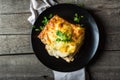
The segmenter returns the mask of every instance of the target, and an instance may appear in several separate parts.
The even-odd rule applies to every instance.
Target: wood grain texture
[[[18,13],[25,12],[29,12],[29,6],[30,0],[18,0],[20,1],[16,0],[0,0],[0,14],[7,13]]]
[[[29,76],[31,77],[4,77],[0,78],[0,80],[55,80],[53,78],[49,77],[43,77],[45,76],[39,77],[33,77]]]
[[[32,27],[33,26],[29,23],[27,19],[30,15],[31,14],[11,14],[7,15],[0,15],[0,34],[30,34]],[[101,11],[99,12],[95,12],[93,15],[97,23],[99,28],[102,28],[100,27],[104,28],[105,33],[108,34],[118,34],[120,33],[119,29],[120,31],[120,27],[119,24],[120,26],[120,22],[119,18],[120,20],[120,15],[116,14],[111,15],[107,15],[107,14]]]
[[[104,44],[105,44],[104,50],[120,50],[120,43],[119,45],[120,38],[120,34],[115,34],[117,35],[108,35],[106,36],[106,40]]]
[[[95,71],[89,72],[92,74],[91,79],[92,80],[120,80],[120,75],[119,77],[120,73],[120,69],[118,70],[112,69],[112,71],[103,69],[100,70],[102,71]]]
[[[120,51],[105,51],[103,52],[97,52],[96,55],[98,55],[94,57],[92,61],[93,62],[90,66],[92,70],[96,70],[101,69],[99,68],[103,69],[105,68],[108,69],[113,69],[111,68],[115,69],[113,68],[118,69],[120,69],[120,65],[119,60],[120,62]],[[95,68],[96,69],[94,69],[94,68]]]
[[[31,45],[31,42],[30,35],[0,35],[0,45],[1,43],[0,50],[0,54],[12,54],[27,53],[33,53]]]
[[[29,10],[29,6],[30,0],[0,0],[0,80],[46,80],[43,76],[48,76],[51,78],[47,80],[54,80],[53,79],[53,75],[50,69],[47,68],[38,61],[34,54],[29,54],[34,52],[33,51],[31,47],[30,36],[31,28],[31,24],[27,21],[27,18],[31,15]],[[88,70],[91,76],[91,80],[120,80],[120,62],[119,64],[120,58],[120,42],[119,44],[120,38],[120,0],[56,0],[60,3],[67,3],[80,4],[84,4],[84,6],[83,7],[87,9],[92,15],[97,23],[100,30],[100,35],[101,33],[100,39],[103,40],[101,44],[102,44],[100,48],[95,56],[87,67]]]
[[[87,67],[89,67],[89,71],[92,79],[90,80],[119,80],[120,78],[119,74],[120,76],[120,62],[119,64],[120,58],[120,53],[119,55],[120,51],[104,51],[104,52],[97,54],[97,55],[94,59],[93,61],[92,59],[92,63]]]
[[[49,69],[42,64],[38,60],[34,54],[30,55],[22,55],[6,56],[0,56],[0,79],[5,80],[5,79],[7,80],[11,80],[9,79],[14,80],[21,80],[19,79],[26,80],[30,80],[28,79],[32,80],[33,79],[38,80],[40,78],[42,80],[42,76],[47,76],[52,78],[53,76],[53,75],[50,69]]]
[[[85,5],[84,7],[90,11],[94,17],[97,22],[97,23],[99,27],[103,27],[105,30],[107,35],[108,34],[118,34],[120,33],[119,29],[120,31],[120,19],[119,21],[120,15],[120,8],[119,3],[120,5],[119,1],[117,4],[117,2],[111,3],[113,2],[104,3],[104,1],[99,1],[101,2],[97,1],[99,2],[98,4],[96,0],[94,3],[92,0],[90,1],[83,1]],[[4,14],[0,15],[0,34],[29,34],[31,30],[31,26],[27,20],[27,19],[30,15],[30,13],[23,13],[26,11],[23,11],[26,9],[22,8],[20,9],[11,10],[11,12],[16,13],[15,11],[20,10],[24,10],[20,12],[18,13],[20,14],[12,14],[9,12],[5,12],[8,14],[2,13]],[[10,6],[10,8],[5,8],[8,9],[14,9],[11,7],[15,7],[18,8],[17,4],[21,5],[20,7],[22,6],[27,7],[25,6],[29,7],[28,2],[30,1],[25,0],[25,1],[23,0],[19,2],[20,1],[13,0],[14,2],[14,3],[10,0],[11,1],[6,2],[6,4],[2,4],[8,6],[16,3],[16,6]],[[5,2],[7,0],[1,0],[2,3],[0,3],[1,4]],[[2,7],[0,11],[7,11],[9,10],[4,10]],[[63,0],[59,1],[61,4],[62,2],[62,1]],[[78,4],[83,2],[79,1]],[[70,1],[65,1],[67,2],[65,3],[69,2]],[[24,2],[24,4],[20,4],[22,3]],[[76,1],[71,0],[74,2]],[[28,5],[23,5],[26,4]],[[64,2],[65,2],[64,0],[63,3]]]
[[[31,15],[29,14],[11,14],[7,15],[0,15],[0,34],[30,34],[32,27],[32,26],[27,20],[27,18]]]
[[[31,55],[22,55],[0,56],[0,68],[3,68],[1,69],[0,70],[0,79],[15,79],[19,80],[23,78],[23,80],[31,78],[32,79],[36,78],[34,79],[38,80],[38,78],[43,78],[40,76],[44,76],[44,75],[48,76],[52,78],[53,76],[51,70],[47,68],[38,61],[37,57],[33,54]],[[119,65],[120,57],[119,59],[120,55],[120,51],[105,51],[104,53],[100,53],[92,64],[88,66],[90,70],[89,72],[91,73],[92,79],[92,80],[96,79],[94,80],[119,80],[120,78],[119,76],[120,72],[120,63]]]
[[[106,11],[108,10],[103,11],[105,10],[97,11],[90,10],[91,13],[97,24],[99,28],[103,28],[105,30],[103,32],[106,34],[120,34],[120,19],[119,21],[120,17],[120,14],[118,13],[112,13],[112,10],[110,10]]]
[[[12,54],[27,53],[33,53],[31,42],[31,35],[0,35],[0,44],[1,42],[0,50],[0,54]],[[119,39],[120,35],[114,34],[112,35],[110,34],[105,37],[101,37],[101,38],[105,38],[105,39],[104,43],[106,44],[101,44],[106,46],[102,47],[101,46],[101,50],[120,50],[120,42],[119,44],[120,38]],[[116,44],[114,43],[119,42]]]
[[[103,27],[105,30],[106,34],[120,34],[120,19],[119,21],[120,17],[120,1],[118,0],[98,0],[100,1],[96,0],[76,0],[78,2],[76,3],[75,2],[76,1],[74,0],[72,1],[67,1],[61,0],[58,2],[63,3],[63,2],[67,3],[72,2],[70,3],[81,5],[81,4],[84,5],[83,7],[88,10],[95,19],[99,27]]]

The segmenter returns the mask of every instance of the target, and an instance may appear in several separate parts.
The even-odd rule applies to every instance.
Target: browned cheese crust
[[[76,53],[78,49],[82,45],[84,38],[85,33],[85,29],[83,28],[78,24],[73,24],[58,16],[58,15],[54,15],[56,16],[53,16],[45,26],[43,30],[42,30],[38,36],[38,37],[45,45],[46,50],[47,50],[49,55],[54,56],[57,58],[61,57],[62,58],[66,61],[69,62],[74,60],[74,56]],[[60,40],[62,41],[57,41],[57,37],[58,39],[62,39],[62,37],[58,35],[57,34],[58,31],[70,38],[70,41],[66,41]]]

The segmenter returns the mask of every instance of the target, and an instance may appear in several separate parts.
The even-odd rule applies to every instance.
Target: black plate
[[[76,23],[73,20],[74,14],[77,13],[83,16],[84,16],[84,17],[79,24],[84,24],[84,26],[86,30],[84,43],[77,54],[76,55],[74,61],[70,63],[68,63],[62,59],[60,58],[58,59],[54,57],[50,56],[49,55],[45,49],[45,46],[37,37],[40,32],[39,31],[35,31],[34,27],[32,30],[31,41],[32,39],[32,46],[35,53],[38,58],[43,64],[49,68],[57,71],[66,72],[74,71],[82,68],[87,65],[90,60],[92,59],[95,54],[98,47],[99,41],[99,32],[96,24],[92,16],[84,9],[78,6],[71,4],[59,4],[57,5],[56,5],[46,9],[46,10],[39,15],[34,25],[37,27],[40,27],[38,26],[42,25],[42,21],[44,16],[47,16],[52,13],[53,14],[55,15],[56,14],[63,18],[72,23]]]

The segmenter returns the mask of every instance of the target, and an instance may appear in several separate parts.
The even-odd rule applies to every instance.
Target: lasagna
[[[43,30],[39,33],[38,37],[41,41],[41,42],[45,44],[45,47],[47,51],[50,56],[53,56],[57,58],[61,57],[63,59],[67,62],[70,62],[74,60],[74,55],[75,55],[82,44],[84,39],[85,31],[85,29],[78,24],[73,24],[58,16],[59,15],[54,15],[48,22],[45,26]]]

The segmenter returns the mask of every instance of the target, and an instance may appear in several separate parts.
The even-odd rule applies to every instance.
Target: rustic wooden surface
[[[41,63],[38,60],[34,54],[32,49],[30,39],[31,29],[31,25],[27,20],[27,18],[31,15],[29,10],[29,6],[30,0],[0,0],[0,80],[47,80],[44,78],[48,78],[46,76],[50,77],[51,80],[53,80],[53,75],[51,70],[47,68]],[[101,33],[100,34],[101,41],[100,42],[100,47],[97,52],[97,53],[93,59],[90,63],[86,68],[90,75],[91,80],[120,80],[120,30],[120,0],[56,0],[60,3],[69,3],[80,4],[84,4],[84,6],[83,7],[87,9],[94,17],[97,23]]]

